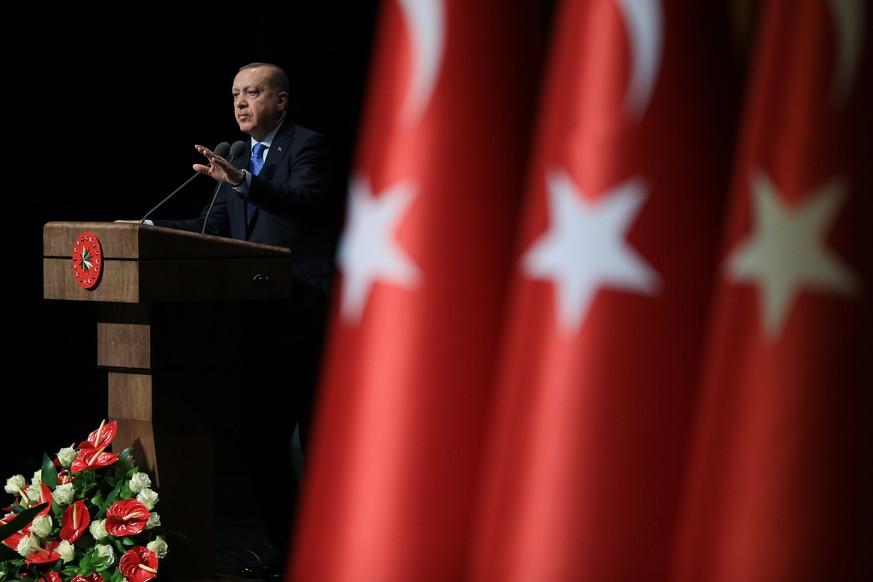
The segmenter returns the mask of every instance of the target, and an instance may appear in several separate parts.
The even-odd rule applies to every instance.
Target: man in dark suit
[[[287,77],[281,69],[272,64],[254,63],[241,67],[234,81],[233,94],[235,116],[241,130],[251,136],[251,147],[231,163],[199,144],[196,149],[207,158],[209,165],[195,164],[194,169],[222,182],[211,210],[208,205],[198,218],[179,220],[153,220],[156,225],[203,232],[209,233],[244,240],[288,247],[293,251],[293,271],[296,278],[318,288],[330,283],[334,270],[334,253],[339,223],[338,216],[340,203],[333,158],[326,137],[295,124],[288,118],[289,86]],[[266,147],[262,154],[263,169],[255,176],[249,168],[251,153],[258,143]]]
[[[240,67],[232,86],[234,113],[240,129],[251,137],[243,152],[228,160],[200,145],[194,147],[207,158],[207,164],[194,164],[194,169],[219,181],[213,202],[195,218],[174,220],[153,219],[155,225],[286,247],[292,250],[291,263],[295,286],[289,302],[253,302],[248,305],[234,344],[228,351],[242,369],[239,380],[225,396],[233,443],[237,448],[231,459],[219,450],[219,471],[225,463],[233,472],[245,471],[255,485],[250,498],[262,501],[261,509],[272,544],[280,554],[287,550],[297,492],[291,446],[293,431],[297,425],[301,444],[305,445],[319,369],[334,270],[334,255],[341,222],[341,198],[334,159],[325,136],[294,123],[289,116],[290,85],[284,70],[270,63],[254,63]]]

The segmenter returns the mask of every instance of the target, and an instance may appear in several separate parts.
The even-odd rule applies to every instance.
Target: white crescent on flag
[[[861,60],[863,44],[863,25],[865,21],[865,4],[860,0],[829,0],[828,4],[832,14],[838,43],[837,52],[838,54],[834,77],[830,90],[831,102],[838,106],[842,106],[850,92]]]
[[[398,0],[408,29],[408,35],[412,42],[413,72],[402,110],[402,115],[415,119],[422,114],[431,97],[443,56],[445,41],[445,6],[441,0]]]
[[[661,61],[663,39],[662,6],[658,0],[616,0],[624,21],[629,37],[629,47],[633,56],[631,71],[631,77],[625,97],[625,108],[636,118],[641,117],[649,101]]]

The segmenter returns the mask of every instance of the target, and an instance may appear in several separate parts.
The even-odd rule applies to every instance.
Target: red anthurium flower
[[[114,453],[106,452],[100,448],[95,448],[89,447],[81,450],[76,458],[73,462],[70,470],[75,473],[85,470],[95,470],[112,464],[119,459]]]
[[[38,515],[40,516],[48,514],[51,509],[53,498],[51,494],[51,490],[46,485],[41,483],[40,486],[40,496],[36,499],[31,499],[27,494],[25,490],[22,490],[22,504],[31,507],[47,502],[48,504]]]
[[[69,471],[65,469],[58,472],[58,480],[59,484],[66,484],[72,482],[72,477]]]
[[[80,450],[89,448],[104,449],[111,443],[114,438],[117,431],[117,423],[113,421],[105,424],[103,422],[100,427],[94,431],[89,435],[87,440],[80,443],[77,448]]]
[[[40,564],[53,562],[61,558],[60,554],[56,550],[56,549],[60,542],[58,541],[53,541],[48,543],[47,543],[45,548],[40,548],[28,555],[25,559],[25,564]]]
[[[90,523],[90,515],[84,500],[77,500],[68,507],[63,514],[62,523],[62,527],[60,531],[60,538],[71,543],[75,542],[80,536]]]
[[[47,573],[42,577],[41,576],[40,581],[51,582],[62,582],[62,578],[60,576],[57,572],[52,571]]]
[[[20,530],[6,537],[2,542],[2,543],[15,550],[17,550],[18,545],[23,537],[29,533],[31,525],[31,523],[29,523]],[[0,518],[0,526],[5,525],[17,516],[13,513],[9,513],[2,518]]]
[[[38,516],[43,516],[48,514],[51,510],[52,505],[53,501],[53,497],[51,491],[47,485],[41,483],[40,490],[40,496],[36,504],[46,503],[47,501],[48,504],[43,510],[39,512]]]
[[[99,573],[95,572],[90,575],[86,577],[79,575],[73,577],[71,582],[103,582],[103,577]]]
[[[26,533],[21,533],[26,530],[22,530],[22,532],[18,532],[11,534],[1,542],[16,551],[19,543]]]
[[[53,499],[50,490],[46,485],[41,485],[40,498],[36,500],[31,500],[22,492],[23,500],[16,500],[16,502],[31,507],[47,501],[48,505],[34,517],[46,515],[50,512]],[[32,521],[16,532],[0,541],[11,548],[16,549],[18,544],[24,535],[29,534],[32,523]],[[18,516],[14,513],[10,512],[0,519],[0,525],[5,525]]]
[[[142,546],[135,546],[123,554],[119,562],[119,568],[124,577],[131,582],[145,582],[156,577],[158,568],[159,559],[155,553]]]
[[[125,499],[115,503],[108,509],[104,526],[107,533],[114,536],[120,537],[140,534],[145,528],[150,514],[145,505],[135,499]]]

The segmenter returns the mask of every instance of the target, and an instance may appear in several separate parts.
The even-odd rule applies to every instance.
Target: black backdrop
[[[274,62],[284,67],[292,82],[298,121],[330,136],[347,171],[351,162],[378,4],[375,0],[338,2],[333,0],[299,1],[282,2],[280,10],[257,15],[251,9],[262,5],[238,5],[224,15],[177,15],[141,4],[124,10],[129,14],[62,14],[49,9],[23,9],[4,18],[3,52],[6,62],[3,88],[7,135],[3,167],[4,229],[7,253],[2,342],[3,385],[0,428],[0,484],[17,472],[30,479],[42,456],[83,439],[106,415],[106,373],[96,368],[96,323],[92,304],[42,300],[42,226],[49,221],[137,219],[194,174],[191,165],[201,159],[192,146],[242,139],[232,113],[231,84],[238,67],[252,61]],[[191,216],[210,200],[213,183],[200,176],[161,209],[165,216]]]

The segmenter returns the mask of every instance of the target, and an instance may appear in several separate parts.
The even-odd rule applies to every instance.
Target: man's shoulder
[[[289,123],[287,127],[283,126],[283,130],[276,136],[280,141],[287,140],[288,146],[294,149],[308,149],[315,148],[319,150],[330,151],[332,147],[329,139],[325,134],[302,125],[294,123]]]
[[[288,125],[290,125],[290,129],[295,135],[305,139],[321,139],[326,140],[328,139],[326,135],[320,132],[305,126],[293,122]]]

